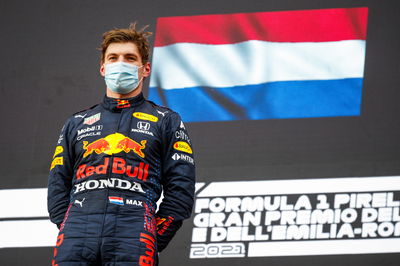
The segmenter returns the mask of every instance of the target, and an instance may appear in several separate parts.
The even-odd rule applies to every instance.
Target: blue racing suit
[[[54,253],[53,265],[135,265],[148,266],[157,264],[157,254],[164,249],[181,225],[183,220],[190,216],[194,200],[195,169],[191,142],[185,127],[179,115],[168,108],[159,106],[147,100],[141,95],[127,99],[113,99],[105,96],[103,102],[87,110],[75,114],[68,119],[61,132],[51,165],[48,184],[48,209],[51,221],[60,228]],[[156,204],[163,191],[163,199],[158,209]]]

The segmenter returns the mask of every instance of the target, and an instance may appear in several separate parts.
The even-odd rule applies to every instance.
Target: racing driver
[[[143,79],[150,75],[149,46],[147,38],[151,33],[142,29],[138,31],[133,23],[128,29],[113,29],[103,34],[100,72],[106,82],[106,95],[101,103],[71,116],[66,122],[61,132],[51,164],[48,185],[48,209],[51,221],[57,225],[59,229],[52,265],[132,265],[151,266],[158,264],[158,253],[164,249],[181,225],[183,220],[190,216],[194,199],[195,171],[191,142],[180,116],[175,112],[145,99],[142,93]],[[163,199],[158,209],[156,203],[163,191]]]

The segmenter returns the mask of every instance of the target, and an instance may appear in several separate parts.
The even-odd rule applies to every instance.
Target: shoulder
[[[179,113],[175,111],[168,107],[160,105],[157,104],[152,101],[148,100],[145,100],[153,107],[151,108],[155,109],[157,113],[167,117],[180,117]]]
[[[167,107],[160,105],[157,104],[152,101],[148,100],[146,100],[147,104],[158,114],[162,116],[164,116],[168,114],[168,113],[172,113],[175,112],[171,109]]]
[[[146,99],[146,110],[150,113],[157,117],[158,122],[163,131],[169,131],[173,132],[178,129],[181,128],[185,128],[180,115],[175,111],[170,108],[160,105],[157,104],[152,101]]]
[[[75,113],[70,117],[73,118],[71,117],[75,118],[85,118],[88,114],[89,113],[90,113],[95,110],[98,109],[99,104],[97,104],[90,107],[91,108],[84,109]]]
[[[148,100],[146,100],[146,104],[147,108],[146,109],[154,115],[157,116],[159,121],[165,123],[172,119],[173,120],[180,120],[181,119],[178,113],[171,109],[167,107],[160,105],[157,104],[152,101]]]
[[[92,107],[77,112],[71,115],[67,120],[64,126],[65,127],[70,127],[68,128],[74,127],[88,120],[97,118],[93,116],[98,116],[98,119],[100,119],[100,115],[99,104],[98,104],[91,106]]]

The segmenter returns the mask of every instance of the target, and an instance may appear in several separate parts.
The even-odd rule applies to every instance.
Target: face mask
[[[138,81],[138,69],[142,67],[141,67],[123,62],[118,62],[105,65],[105,81],[108,88],[114,92],[121,94],[126,94],[131,92],[138,88],[139,85],[143,78]]]

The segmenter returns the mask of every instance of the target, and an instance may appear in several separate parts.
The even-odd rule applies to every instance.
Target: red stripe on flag
[[[207,15],[172,17],[158,18],[156,32],[155,46],[163,46],[178,43],[225,44],[236,43],[251,40],[256,40],[276,42],[321,42],[359,39],[364,40],[366,39],[368,7],[361,7],[359,8],[345,8],[313,10],[246,13],[214,15]]]

